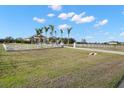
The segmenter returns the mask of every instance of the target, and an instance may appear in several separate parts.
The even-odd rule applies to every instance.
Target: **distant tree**
[[[61,42],[63,42],[63,31],[64,30],[60,29],[61,35]]]
[[[4,39],[0,39],[0,43],[4,43],[5,40]]]
[[[57,31],[55,29],[54,33],[55,31],[55,36],[57,39]]]
[[[69,39],[70,44],[74,44],[72,43],[76,42],[76,40],[72,38],[69,38]]]
[[[17,43],[24,43],[24,40],[21,38],[16,38],[15,41]]]
[[[40,35],[42,35],[43,31],[44,28],[42,27],[38,29],[40,30],[39,31]]]
[[[68,28],[67,27],[68,37],[68,46],[69,44],[69,36],[72,29],[72,27]]]
[[[82,44],[86,44],[87,43],[86,39],[82,39],[80,43]]]
[[[37,37],[39,34],[40,36],[40,32],[38,28],[35,29]]]
[[[53,37],[54,27],[54,25],[49,25],[49,27],[51,31],[50,33],[51,37]]]
[[[46,26],[43,28],[45,29],[46,37],[46,44],[47,42],[47,37],[48,39],[47,35],[49,28],[50,27]]]
[[[50,31],[51,29],[50,33],[51,37],[52,37],[51,42],[53,42],[53,35],[54,29],[54,25],[49,25]]]
[[[57,31],[55,29],[54,33],[55,31],[55,41],[57,44]]]
[[[45,29],[46,37],[47,39],[47,35],[49,28],[50,27],[45,26],[44,29]]]
[[[8,37],[6,37],[5,40],[6,43],[13,43],[14,42],[14,38],[10,36]]]
[[[39,35],[42,35],[43,31],[43,27],[41,28],[37,28],[35,29],[37,37]]]
[[[70,44],[74,44],[72,43],[76,42],[76,40],[72,38],[69,38]],[[64,44],[68,44],[68,38],[63,38],[63,42]],[[59,42],[60,43],[61,42],[61,38],[59,36],[57,39]]]

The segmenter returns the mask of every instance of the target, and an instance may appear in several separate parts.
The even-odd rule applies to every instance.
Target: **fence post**
[[[76,43],[74,41],[73,47],[76,48]]]
[[[5,50],[6,52],[7,50],[7,48],[5,44],[2,44]]]

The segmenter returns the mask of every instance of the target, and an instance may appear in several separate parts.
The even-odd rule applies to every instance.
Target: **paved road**
[[[92,51],[98,52],[109,53],[121,55],[124,55],[124,52],[115,51],[107,50],[97,49],[85,48],[77,48],[65,46],[63,47],[68,48],[77,49],[81,50]]]

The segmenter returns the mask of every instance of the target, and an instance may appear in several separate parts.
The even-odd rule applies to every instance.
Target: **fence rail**
[[[76,44],[76,47],[87,47],[100,48],[116,48],[114,47],[119,48],[124,48],[124,45],[112,45],[100,44]]]
[[[62,45],[58,44],[3,44],[3,46],[6,51],[10,51],[21,50],[27,50],[38,49],[49,48],[53,48],[62,47]]]

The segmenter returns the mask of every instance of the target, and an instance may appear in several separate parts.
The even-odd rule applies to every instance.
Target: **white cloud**
[[[72,26],[65,24],[61,24],[63,25],[59,25],[58,28],[59,29],[66,30],[66,29],[71,27]]]
[[[122,32],[121,31],[120,36],[123,36],[124,38],[124,32]]]
[[[76,14],[72,17],[71,21],[76,21],[76,22],[80,20],[83,15],[85,15],[85,12],[82,13],[78,15]]]
[[[65,20],[68,18],[68,17],[66,13],[62,13],[57,17],[62,19]]]
[[[62,9],[62,6],[60,5],[51,5],[47,7],[51,8],[53,10],[57,10],[58,11]]]
[[[50,13],[46,16],[50,17],[54,17],[55,15],[56,14]]]
[[[82,19],[78,22],[76,23],[87,23],[91,22],[95,20],[95,17],[93,16],[86,16],[88,17],[80,18]]]
[[[101,21],[99,21],[96,25],[95,23],[94,27],[99,27],[107,24],[109,22],[107,21],[109,20],[105,19]]]
[[[94,21],[96,19],[94,18],[96,17],[92,16],[81,17],[85,15],[85,12],[82,13],[78,15],[76,14],[72,17],[71,21],[77,22],[75,23],[77,24],[84,23],[88,23]]]
[[[58,18],[63,19],[61,20],[65,20],[71,17],[75,14],[74,12],[71,12],[67,13],[63,13],[59,14]]]
[[[74,12],[70,12],[66,15],[68,15],[68,17],[72,17],[75,13]]]
[[[33,20],[39,23],[44,23],[46,20],[42,18],[33,17]]]

